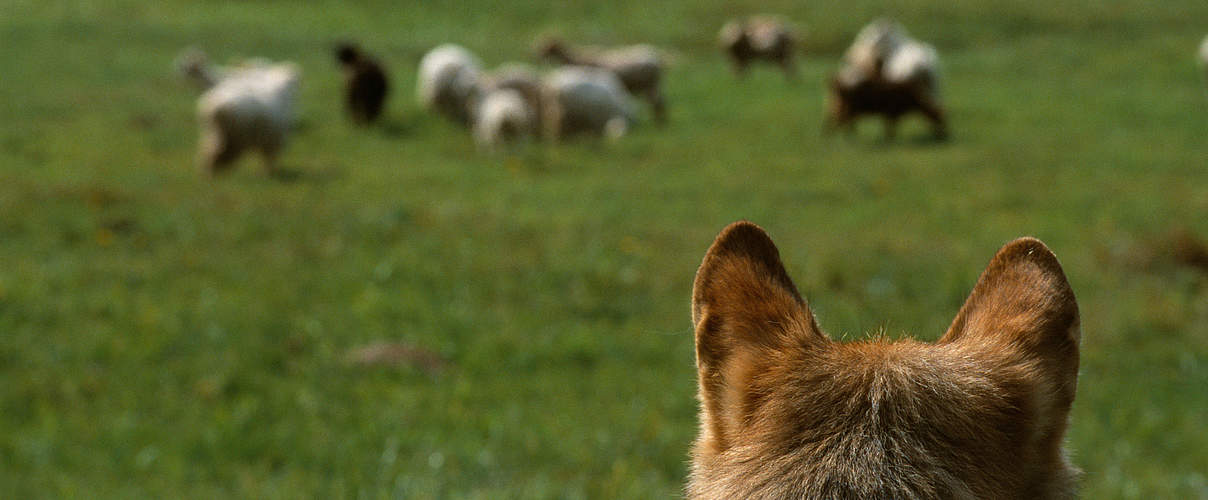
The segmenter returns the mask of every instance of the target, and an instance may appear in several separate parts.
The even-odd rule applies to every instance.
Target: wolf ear
[[[1055,255],[1040,241],[1034,238],[1021,238],[1006,244],[992,259],[946,333],[936,344],[950,343],[988,346],[999,352],[1008,352],[1030,362],[1035,362],[1042,376],[1052,384],[1058,406],[1068,408],[1074,397],[1079,360],[1080,324],[1078,308],[1073,292]]]
[[[740,221],[725,228],[715,240],[705,256],[695,278],[692,303],[703,430],[715,452],[726,448],[728,430],[736,429],[751,408],[750,379],[757,374],[761,365],[771,353],[803,344],[826,341],[807,306],[797,291],[780,260],[777,248],[765,232],[752,222]]]

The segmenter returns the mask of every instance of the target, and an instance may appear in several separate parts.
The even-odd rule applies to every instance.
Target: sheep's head
[[[723,26],[719,32],[718,39],[719,44],[723,49],[731,50],[747,41],[748,36],[741,22],[737,21],[729,21]]]
[[[175,60],[174,65],[178,73],[204,90],[214,85],[217,79],[210,67],[208,58],[204,51],[196,47],[188,47],[181,52]]]
[[[564,63],[568,62],[569,55],[564,43],[558,37],[547,36],[538,40],[534,47],[534,52],[539,59],[552,59]]]
[[[831,76],[828,81],[828,87],[826,107],[827,112],[826,123],[826,127],[835,127],[844,125],[852,120],[851,106],[850,105],[851,86],[845,85],[840,76],[836,74]]]
[[[361,52],[357,46],[350,42],[341,42],[336,45],[335,52],[337,60],[343,65],[350,65],[356,62],[362,58]]]

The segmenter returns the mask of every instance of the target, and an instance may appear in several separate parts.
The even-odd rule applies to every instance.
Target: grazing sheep
[[[543,84],[538,74],[526,65],[515,63],[508,63],[480,78],[472,107],[475,139],[485,148],[493,148],[504,142],[513,142],[528,138],[539,138],[543,129],[541,125],[545,107],[543,100]]]
[[[526,100],[525,96],[517,90],[509,88],[498,88],[490,91],[481,97],[481,101],[475,111],[474,127],[473,132],[476,142],[484,149],[494,149],[504,143],[516,142],[534,136],[537,120],[535,111]]]
[[[932,46],[912,39],[894,22],[881,19],[864,28],[846,54],[844,65],[830,80],[826,131],[841,126],[853,131],[856,119],[864,115],[880,115],[884,118],[886,138],[893,138],[896,133],[896,125],[901,116],[918,111],[931,121],[934,134],[937,139],[947,138],[946,116],[938,97],[938,55]]]
[[[1206,79],[1208,79],[1208,36],[1206,36],[1202,42],[1199,48],[1199,61],[1205,72]]]
[[[731,60],[736,74],[743,77],[752,61],[763,60],[779,65],[788,79],[795,80],[797,76],[794,57],[797,37],[793,29],[783,20],[770,16],[753,16],[743,20],[733,20],[725,24],[719,32],[719,43]]]
[[[258,150],[263,156],[266,168],[270,174],[274,173],[276,156],[284,145],[293,123],[295,100],[300,74],[298,67],[291,63],[258,63],[253,66],[229,71],[200,96],[197,109],[201,130],[198,157],[199,166],[204,174],[213,175],[225,171],[246,149]]]
[[[661,87],[664,64],[658,50],[649,45],[636,45],[606,49],[582,47],[572,48],[556,38],[549,38],[538,44],[538,56],[551,59],[563,65],[603,68],[614,73],[629,93],[647,100],[651,106],[656,122],[662,124],[667,120],[666,102]]]
[[[871,78],[885,66],[890,56],[909,40],[901,25],[892,20],[883,18],[876,20],[862,28],[851,45],[845,53],[842,76],[845,82],[853,84],[860,80]]]
[[[470,125],[472,101],[478,89],[481,65],[478,59],[463,47],[452,44],[444,44],[429,51],[420,61],[417,89],[419,103],[425,108],[436,112],[465,125]]]
[[[341,66],[344,77],[345,105],[349,118],[356,124],[363,125],[375,122],[381,114],[385,100],[389,93],[389,83],[385,72],[379,63],[354,44],[346,42],[336,45],[336,57]]]
[[[542,121],[548,136],[558,139],[582,133],[604,136],[612,140],[623,136],[627,131],[633,115],[627,94],[620,80],[610,71],[598,68],[579,66],[566,66],[553,71],[545,79],[544,116]]]

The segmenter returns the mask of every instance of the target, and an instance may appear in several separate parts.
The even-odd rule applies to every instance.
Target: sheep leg
[[[798,80],[798,75],[796,66],[791,54],[781,54],[777,61],[785,74],[787,80],[794,82]]]
[[[563,106],[554,98],[547,97],[542,111],[544,115],[542,120],[545,131],[546,138],[552,142],[559,142],[563,137],[563,123],[564,119]]]
[[[745,78],[747,71],[749,62],[746,58],[738,56],[731,56],[732,66],[733,71],[738,78]]]
[[[829,136],[833,133],[838,126],[837,121],[832,117],[828,116],[824,117],[822,125],[822,134],[824,137]]]
[[[920,111],[931,121],[934,135],[936,139],[942,140],[947,138],[948,132],[947,133],[946,119],[943,110],[931,98],[920,99]]]
[[[832,110],[824,119],[823,124],[823,135],[828,136],[837,130],[841,129],[849,137],[854,136],[856,131],[855,125],[856,117],[848,113],[841,111]]]
[[[199,165],[203,175],[212,176],[222,173],[231,167],[243,150],[239,145],[225,137],[220,131],[209,130],[203,133],[199,150]]]
[[[656,87],[647,92],[647,97],[651,104],[655,120],[660,125],[666,125],[667,119],[666,102],[659,88]]]
[[[884,138],[886,142],[896,140],[897,132],[898,117],[890,115],[884,118]]]
[[[281,148],[279,142],[273,141],[266,144],[263,144],[260,149],[263,159],[266,172],[270,177],[272,177],[278,174],[277,163],[277,158]]]

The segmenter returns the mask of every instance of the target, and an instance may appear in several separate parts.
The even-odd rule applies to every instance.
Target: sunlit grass
[[[1207,98],[1193,56],[1208,10],[1202,2],[1114,2],[1074,9],[1043,2],[904,3],[886,11],[872,3],[586,2],[387,6],[385,2],[9,2],[0,16],[0,321],[0,497],[487,498],[667,498],[680,494],[696,422],[694,363],[688,305],[693,273],[710,241],[724,224],[746,217],[768,228],[825,331],[848,340],[876,331],[932,339],[943,332],[989,257],[1003,242],[1026,233],[1043,238],[1061,259],[1080,302],[1084,335],[1081,379],[1069,434],[1076,461],[1086,472],[1084,498],[1208,498],[1208,277],[1163,256],[1163,237],[1180,225],[1208,239]],[[426,47],[458,40],[493,64],[528,57],[532,38],[548,31],[595,43],[653,41],[676,59],[667,79],[672,123],[663,130],[646,121],[617,145],[582,142],[495,156],[479,154],[466,132],[415,109],[414,65]],[[302,125],[282,159],[297,178],[274,181],[249,157],[226,179],[203,181],[193,167],[195,92],[171,74],[172,58],[186,45],[200,45],[219,61],[257,55],[297,61],[303,68]],[[855,29],[886,12],[940,48],[954,139],[944,145],[927,142],[925,124],[910,120],[894,144],[880,141],[880,124],[868,121],[854,138],[821,136],[822,82]],[[808,52],[797,85],[770,68],[737,83],[712,44],[722,20],[759,9],[781,12],[803,25]],[[343,121],[330,42],[351,35],[382,57],[396,80],[384,126],[356,131]],[[347,359],[349,350],[379,341],[398,342],[439,362],[365,367]]]

